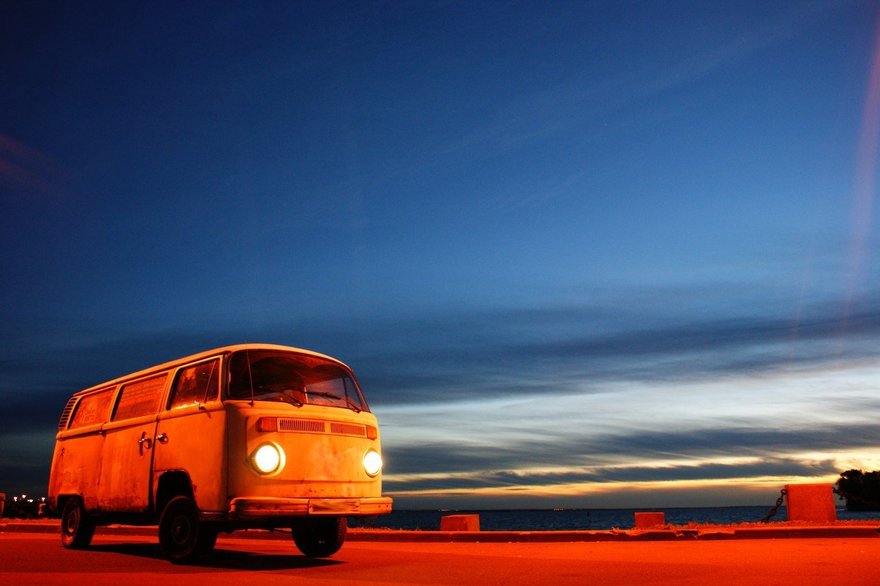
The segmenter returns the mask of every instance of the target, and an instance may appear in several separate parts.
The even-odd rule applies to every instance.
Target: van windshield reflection
[[[356,383],[349,372],[341,366],[324,358],[291,352],[260,350],[248,350],[234,353],[230,356],[229,362],[227,395],[229,399],[287,402],[298,407],[312,405],[345,408],[358,412],[369,411]]]

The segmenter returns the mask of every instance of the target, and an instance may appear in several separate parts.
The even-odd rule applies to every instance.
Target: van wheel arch
[[[155,495],[155,511],[157,516],[160,516],[169,502],[176,497],[183,496],[195,501],[194,493],[192,487],[192,483],[189,474],[185,471],[181,470],[165,471],[159,478]]]

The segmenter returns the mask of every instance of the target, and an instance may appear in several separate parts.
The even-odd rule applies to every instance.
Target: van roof
[[[118,377],[78,391],[73,395],[78,395],[115,385],[127,380],[138,378],[173,368],[183,364],[211,357],[243,350],[276,350],[294,352],[327,359],[344,367],[350,371],[350,367],[336,358],[310,350],[294,347],[274,344],[260,343],[246,343],[219,347],[179,358]]]

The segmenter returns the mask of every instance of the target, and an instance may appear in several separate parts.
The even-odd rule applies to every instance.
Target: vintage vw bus
[[[218,533],[243,528],[291,528],[294,544],[307,556],[322,557],[334,554],[344,542],[348,516],[374,516],[391,511],[391,499],[381,495],[381,452],[378,427],[350,368],[333,358],[305,350],[276,345],[250,344],[219,348],[149,368],[75,393],[65,405],[59,423],[49,482],[49,509],[61,514],[61,537],[63,546],[77,549],[89,545],[96,526],[109,523],[156,524],[163,552],[174,562],[184,562],[212,549]]]

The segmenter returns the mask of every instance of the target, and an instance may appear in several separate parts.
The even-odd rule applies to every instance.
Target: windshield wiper
[[[325,397],[338,401],[344,401],[348,407],[356,413],[360,413],[362,410],[347,397],[338,396],[332,393],[327,392],[323,391],[306,391],[307,395],[308,394]]]
[[[285,392],[281,392],[279,395],[279,399],[285,402],[291,403],[298,407],[302,407],[304,404],[303,402],[292,394]]]
[[[355,413],[359,413],[363,410],[359,407],[347,397],[344,398],[344,399],[349,408],[355,412]]]
[[[276,400],[289,403],[301,408],[305,404],[293,394],[296,392],[301,392],[296,389],[275,390],[265,386],[259,386],[257,389],[257,400]],[[273,397],[265,399],[259,399],[260,395],[264,395],[269,394],[275,395]]]

